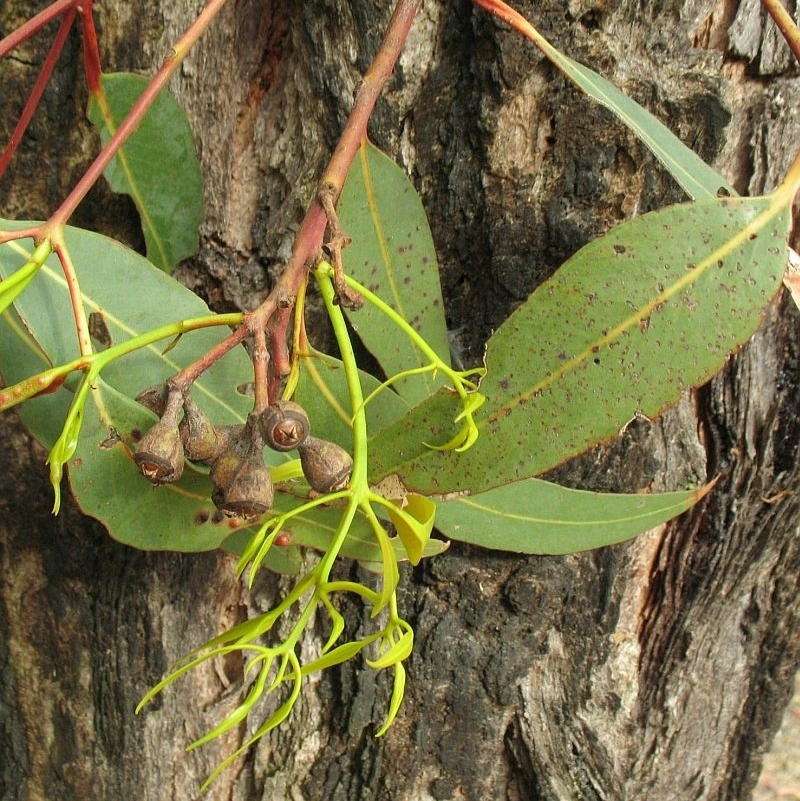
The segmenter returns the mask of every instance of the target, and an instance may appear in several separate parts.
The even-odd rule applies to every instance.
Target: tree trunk
[[[560,481],[601,490],[669,489],[720,475],[708,499],[676,522],[622,545],[568,557],[524,557],[455,545],[444,555],[403,571],[399,603],[416,631],[404,705],[395,725],[379,740],[372,735],[385,714],[388,686],[360,661],[313,677],[291,717],[213,784],[208,799],[444,800],[689,799],[740,801],[748,798],[787,700],[800,655],[797,418],[800,347],[796,310],[784,298],[770,307],[761,330],[709,385],[694,392],[659,421],[635,420],[620,441],[595,450],[557,472]],[[68,801],[196,798],[203,778],[249,734],[244,725],[216,743],[185,754],[184,747],[228,713],[247,690],[242,664],[233,659],[190,674],[138,717],[132,716],[137,699],[186,651],[273,602],[287,580],[266,574],[252,593],[235,580],[229,556],[143,553],[118,545],[71,504],[54,519],[41,451],[8,413],[0,418],[0,558],[0,798]],[[619,221],[683,198],[642,145],[608,113],[583,97],[525,41],[465,1],[425,0],[404,56],[372,119],[371,138],[407,168],[424,198],[439,253],[450,327],[459,334],[464,359],[476,359],[490,331],[572,252]],[[358,79],[376,50],[393,4],[358,0],[233,0],[192,54],[171,87],[191,118],[204,171],[206,212],[199,255],[181,268],[180,277],[218,309],[254,307],[267,293],[344,122]],[[800,89],[785,49],[755,1],[665,0],[653,3],[525,0],[517,7],[570,56],[595,68],[644,103],[745,193],[763,193],[780,181],[800,137]],[[98,145],[83,116],[86,98],[77,34],[71,39],[33,128],[0,187],[1,216],[45,218],[80,174]],[[196,12],[197,2],[144,0],[96,7],[104,69],[152,71]],[[4,144],[47,48],[41,43],[0,64]],[[98,187],[71,221],[140,243],[130,204]],[[7,0],[0,11],[0,30],[5,35],[45,3]]]

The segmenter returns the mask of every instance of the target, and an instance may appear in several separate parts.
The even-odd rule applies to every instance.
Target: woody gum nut
[[[293,450],[303,443],[310,433],[310,424],[308,416],[304,409],[296,402],[282,400],[274,403],[265,411],[261,419],[261,427],[266,444],[275,450],[283,452]]]
[[[260,516],[270,508],[273,502],[274,492],[269,470],[263,462],[261,436],[254,436],[252,427],[247,425],[231,429],[225,449],[213,463],[211,469],[210,476],[213,486],[212,500],[219,509],[229,515],[249,519]]]
[[[184,416],[179,427],[186,457],[192,461],[210,463],[220,455],[225,446],[225,436],[212,424],[210,420],[188,393],[184,400]]]
[[[253,462],[247,466],[237,475],[232,484],[225,488],[216,486],[212,494],[212,500],[219,509],[229,516],[250,520],[261,516],[271,508],[274,497],[274,490],[269,470],[263,462],[259,464]]]
[[[135,462],[142,475],[155,485],[170,483],[178,480],[182,474],[184,465],[184,452],[180,434],[177,427],[162,419],[149,430],[140,442],[134,455]]]
[[[183,403],[183,396],[177,392],[170,392],[167,396],[161,419],[147,432],[139,443],[133,458],[142,475],[155,485],[170,483],[178,480],[182,474],[184,465],[184,451],[177,422]]]
[[[163,415],[166,407],[168,392],[166,384],[163,383],[144,390],[136,396],[136,401],[160,417]]]
[[[352,457],[338,444],[309,435],[304,442],[298,447],[303,473],[311,488],[320,493],[325,494],[342,489],[346,486],[351,476],[353,465]]]

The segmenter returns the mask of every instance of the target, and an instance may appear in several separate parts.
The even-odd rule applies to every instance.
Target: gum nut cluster
[[[308,415],[298,403],[286,400],[276,401],[260,414],[252,413],[243,425],[215,426],[190,395],[163,385],[143,391],[136,399],[159,416],[159,420],[141,439],[134,455],[135,462],[141,474],[156,486],[176,481],[182,476],[185,459],[210,466],[213,502],[225,514],[247,520],[258,518],[271,508],[274,500],[274,489],[269,470],[263,459],[264,446],[280,452],[298,451],[304,475],[313,491],[325,494],[344,488],[350,479],[353,463],[349,454],[337,444],[311,435]]]

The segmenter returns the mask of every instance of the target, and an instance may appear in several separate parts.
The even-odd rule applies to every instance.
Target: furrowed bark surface
[[[207,799],[447,800],[690,799],[740,801],[748,797],[787,699],[800,655],[798,444],[798,312],[783,298],[768,311],[762,328],[712,383],[689,395],[660,421],[634,420],[621,441],[596,450],[556,472],[560,481],[601,490],[671,489],[721,474],[708,500],[671,525],[620,546],[568,557],[522,557],[454,545],[447,554],[403,572],[399,605],[416,630],[404,705],[395,726],[380,741],[373,736],[385,713],[390,688],[360,662],[311,678],[292,717],[211,786]],[[181,801],[197,797],[200,782],[248,733],[244,725],[219,742],[186,754],[183,749],[235,706],[246,690],[242,663],[232,660],[193,672],[137,718],[132,711],[139,698],[183,653],[273,602],[287,580],[266,574],[252,593],[241,588],[229,556],[141,553],[118,545],[71,504],[54,520],[42,452],[8,413],[0,417],[0,768],[1,799]],[[372,119],[371,137],[409,170],[426,204],[439,253],[449,320],[465,360],[477,360],[489,332],[572,252],[619,221],[683,198],[645,149],[612,116],[583,97],[524,41],[466,2],[425,1],[402,61]],[[232,0],[171,86],[191,119],[204,170],[206,211],[200,252],[178,274],[217,309],[252,308],[264,297],[291,247],[292,238],[391,12],[390,2]],[[617,83],[665,121],[744,193],[759,194],[776,186],[800,142],[796,69],[755,1],[551,2],[516,5],[561,49]],[[0,185],[0,214],[21,219],[46,217],[85,168],[97,143],[86,122],[79,35],[72,36],[30,135]],[[196,3],[143,1],[97,4],[104,69],[152,72],[196,11]],[[47,47],[28,46],[0,64],[4,144]],[[72,221],[142,244],[129,203],[98,186]],[[9,0],[0,9],[0,33],[6,34],[43,5]],[[354,631],[370,625],[361,608],[345,610]]]

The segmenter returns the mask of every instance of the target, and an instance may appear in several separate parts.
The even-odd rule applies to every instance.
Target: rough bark
[[[521,799],[690,799],[740,801],[748,797],[789,693],[800,654],[797,417],[799,343],[796,311],[784,300],[769,310],[763,328],[721,374],[657,422],[636,421],[621,440],[559,470],[558,479],[596,489],[671,488],[719,474],[719,483],[707,501],[678,521],[624,545],[569,557],[519,557],[454,545],[446,555],[404,572],[400,605],[417,632],[404,707],[395,726],[379,741],[372,736],[385,711],[388,687],[361,664],[349,664],[310,681],[292,718],[211,787],[209,799]],[[218,744],[186,754],[182,748],[232,708],[243,691],[242,665],[234,661],[201,670],[174,688],[138,719],[131,712],[140,695],[181,654],[274,599],[284,580],[270,575],[250,594],[235,581],[229,557],[148,554],[121,547],[71,505],[54,520],[41,451],[7,414],[0,439],[0,798],[5,799],[189,799],[212,766],[246,736],[244,727]],[[618,221],[682,198],[679,191],[632,135],[570,86],[527,44],[464,1],[426,0],[405,56],[372,121],[371,136],[410,171],[425,200],[439,251],[450,326],[459,333],[465,359],[476,358],[489,331],[570,253]],[[207,183],[201,253],[179,273],[217,308],[253,307],[268,289],[346,115],[358,77],[376,48],[392,4],[358,0],[315,0],[303,3],[232,0],[172,85],[192,121]],[[798,140],[796,73],[755,2],[550,0],[517,4],[562,49],[611,78],[658,114],[743,192],[762,193],[778,182]],[[79,37],[74,36],[31,134],[0,189],[0,209],[5,216],[43,217],[80,174],[95,142],[84,121]],[[196,3],[146,1],[97,7],[105,69],[151,70],[194,14]],[[129,205],[99,187],[73,220],[140,243]],[[17,110],[45,49],[32,47],[0,66],[4,102]],[[36,9],[30,0],[7,0],[0,13],[0,31],[5,34]]]

